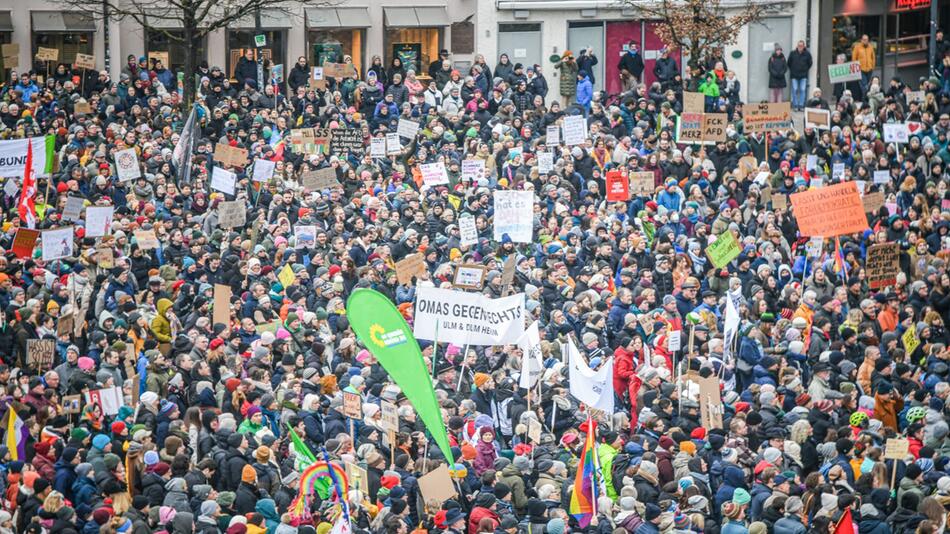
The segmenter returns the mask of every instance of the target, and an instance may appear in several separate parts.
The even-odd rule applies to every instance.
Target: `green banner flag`
[[[732,232],[727,230],[717,238],[715,242],[707,246],[706,251],[707,255],[712,263],[717,269],[721,268],[740,255],[742,249]]]
[[[348,299],[346,309],[349,322],[357,336],[403,391],[450,464],[454,461],[450,449],[448,438],[430,376],[426,368],[419,346],[409,326],[391,301],[381,293],[370,289],[356,289]]]

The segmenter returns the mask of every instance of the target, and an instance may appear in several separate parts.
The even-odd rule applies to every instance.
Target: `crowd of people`
[[[949,88],[946,69],[912,82],[871,76],[824,95],[806,87],[814,66],[804,42],[795,44],[794,58],[769,60],[770,80],[791,71],[793,107],[829,109],[830,128],[804,127],[802,121],[763,134],[744,131],[741,85],[720,51],[681,67],[665,49],[647,86],[638,42],[618,62],[624,94],[608,96],[592,90],[595,54],[564,51],[546,79],[542,65],[513,64],[505,53],[492,68],[482,56],[461,73],[447,51],[426,67],[372,59],[366,72],[316,85],[304,56],[280,82],[259,84],[253,53],[239,62],[236,80],[205,64],[195,74],[194,127],[184,135],[192,111],[182,103],[176,75],[160,64],[131,56],[117,82],[105,70],[83,80],[63,64],[41,83],[36,72],[21,72],[1,90],[0,139],[53,135],[56,166],[26,193],[4,187],[0,266],[0,418],[6,436],[0,450],[0,533],[293,534],[339,532],[340,502],[315,495],[305,522],[288,513],[304,464],[290,430],[319,458],[365,468],[369,487],[345,489],[350,529],[362,533],[530,534],[599,533],[943,533],[950,513],[950,272]],[[485,266],[485,296],[524,295],[527,321],[539,321],[544,367],[537,388],[519,388],[522,354],[517,346],[468,347],[458,340],[421,341],[455,457],[445,459],[399,388],[350,328],[345,301],[359,287],[387,294],[411,325],[417,286],[451,287],[458,264]],[[860,182],[863,194],[883,193],[885,205],[867,214],[868,230],[825,240],[810,254],[788,196],[839,182]],[[592,369],[612,363],[616,413],[594,412],[572,396],[564,353],[574,342]],[[494,240],[492,192],[498,190],[535,191],[533,243]],[[728,113],[727,139],[711,145],[680,144],[675,130],[685,91],[703,92],[706,110]],[[595,513],[583,527],[569,508],[580,456],[590,432],[596,438]],[[17,253],[14,239],[33,219],[38,231],[73,225],[71,255],[44,262],[41,243]],[[364,150],[311,149],[292,141],[300,128],[362,128]],[[869,246],[896,242],[901,270],[885,287],[869,288],[865,263]],[[702,399],[681,381],[692,372],[721,383],[722,425],[703,425]],[[652,172],[655,186],[624,201],[606,201],[606,172]],[[90,207],[115,207],[105,236],[88,237],[83,220],[63,220],[71,196]],[[247,160],[226,167],[237,175],[233,194],[210,187],[219,143],[246,150]],[[580,145],[547,144],[547,128],[574,114],[586,117],[589,139]],[[371,139],[395,132],[406,118],[419,124],[418,133],[385,157],[371,156]],[[451,467],[456,496],[424,497],[418,479],[444,465]],[[734,235],[743,251],[724,267],[715,267],[705,252],[712,236]],[[120,181],[115,154],[130,147],[137,154],[141,177]],[[424,273],[400,284],[395,264],[413,253],[424,256]],[[333,168],[338,185],[321,191],[303,187],[305,172]],[[444,162],[450,184],[425,186],[420,164]],[[242,202],[247,222],[222,228],[221,203]],[[737,295],[738,335],[726,346],[724,321],[730,295]],[[907,144],[883,141],[887,123],[913,123]],[[384,432],[380,402],[398,405],[399,432]],[[344,416],[343,392],[360,395],[362,419]],[[463,247],[459,218],[474,217],[478,241]],[[485,174],[474,180],[460,171],[467,159],[483,160]],[[907,453],[885,460],[885,444],[906,438]],[[272,176],[253,181],[258,160],[276,161]],[[671,333],[689,328],[691,343],[673,351]],[[53,340],[52,362],[34,353],[41,339]],[[503,266],[514,257],[512,284],[502,286]],[[538,167],[542,152],[553,152],[553,169]],[[215,299],[220,285],[230,287],[230,299]],[[787,101],[782,84],[770,96]]]

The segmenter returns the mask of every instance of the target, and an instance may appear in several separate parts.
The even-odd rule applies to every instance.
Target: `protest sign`
[[[383,430],[390,432],[399,432],[399,426],[398,409],[396,404],[386,400],[381,400],[380,403],[381,410],[380,411],[381,415],[380,424]]]
[[[905,438],[888,438],[885,443],[884,459],[904,461],[909,453],[909,440]]]
[[[395,267],[398,283],[403,285],[412,283],[412,277],[420,278],[428,270],[423,255],[419,253],[408,255],[401,260],[395,263]]]
[[[487,268],[481,265],[463,264],[464,265],[457,265],[453,280],[453,286],[464,289],[481,290],[484,284],[484,280],[487,273]]]
[[[708,113],[703,115],[702,130],[702,141],[706,144],[717,143],[726,141],[726,134],[727,114],[723,113]]]
[[[638,171],[630,173],[631,194],[635,196],[645,195],[651,197],[654,193],[656,188],[655,183],[655,176],[653,172],[649,171]]]
[[[372,158],[386,158],[386,137],[372,137],[370,145],[370,154]]]
[[[484,176],[485,168],[485,160],[481,159],[466,159],[461,162],[461,178],[471,180],[475,183]]]
[[[77,115],[85,115],[92,114],[92,108],[88,101],[84,100],[80,100],[75,103],[74,108],[74,113]]]
[[[824,176],[819,175],[811,177],[810,186],[814,188],[819,188],[823,186],[824,182]],[[843,178],[844,171],[842,169],[839,175],[834,178],[839,180]]]
[[[812,237],[806,244],[805,248],[806,252],[806,257],[818,257],[822,250],[824,245],[824,237]]]
[[[0,53],[2,53],[3,67],[6,69],[17,69],[19,66],[19,44],[15,43],[6,44],[0,45]]]
[[[315,246],[317,229],[316,225],[294,225],[293,230],[295,241],[295,249],[311,249]]]
[[[861,79],[861,74],[860,63],[856,61],[835,64],[831,64],[827,65],[829,80],[833,84],[859,80]]]
[[[74,63],[76,68],[89,69],[96,69],[95,60],[95,56],[81,53],[77,53],[75,57],[75,61]]]
[[[352,393],[345,391],[343,393],[343,413],[348,417],[356,419],[362,419],[362,400],[360,395],[356,393]]]
[[[40,372],[50,369],[52,365],[56,341],[55,339],[28,339],[26,346],[26,362],[28,366]]]
[[[891,180],[891,175],[889,170],[875,170],[873,173],[873,184],[888,184]]]
[[[134,230],[133,235],[139,248],[144,250],[157,249],[159,244],[156,234],[153,228],[148,230]]]
[[[62,258],[73,256],[74,238],[73,240],[74,226],[68,226],[55,229],[43,231],[41,236],[42,242],[42,261],[51,261]]]
[[[400,118],[397,125],[397,133],[400,137],[404,137],[408,139],[414,139],[420,127],[419,123],[408,119]]]
[[[91,206],[86,208],[85,225],[85,237],[101,237],[110,233],[114,212],[114,206]]]
[[[832,180],[837,181],[841,180],[844,176],[845,172],[845,165],[843,162],[833,163],[832,170]],[[821,178],[818,176],[813,176],[811,180],[813,186],[816,178]],[[819,183],[820,186],[820,180]]]
[[[402,149],[400,137],[399,133],[387,133],[385,138],[386,140],[386,145],[387,155],[399,155]]]
[[[163,66],[170,69],[171,67],[169,60],[169,53],[166,51],[148,51],[148,58],[150,65],[154,59],[156,61],[161,61]]]
[[[622,202],[629,200],[629,180],[624,174],[619,171],[608,171],[606,174],[606,200],[612,202]]]
[[[707,246],[706,251],[707,255],[712,263],[717,269],[721,268],[737,257],[742,252],[742,248],[732,232],[727,230],[714,241]]]
[[[230,307],[232,291],[230,286],[222,284],[214,284],[213,292],[212,317],[213,324],[217,324],[230,325]]]
[[[142,176],[138,158],[135,149],[128,149],[122,150],[114,153],[115,159],[116,170],[119,181],[123,182],[136,179]]]
[[[365,150],[362,128],[331,128],[330,149],[332,154],[341,154],[347,151],[361,155]]]
[[[276,162],[261,158],[259,158],[254,160],[252,180],[256,182],[268,182],[272,177],[276,166]]]
[[[55,135],[46,137],[35,137],[27,139],[13,139],[0,141],[0,177],[13,178],[19,178],[23,176],[26,169],[27,142],[32,143],[32,160],[31,165],[32,171],[36,176],[47,175],[52,172],[53,156],[55,152]]]
[[[545,146],[552,147],[560,145],[560,127],[557,125],[549,125],[546,129]]]
[[[505,191],[495,190],[493,194],[494,209],[493,224],[493,237],[496,242],[501,242],[506,234],[514,243],[529,243],[533,242],[534,196],[534,191]]]
[[[680,116],[677,122],[676,135],[676,139],[678,143],[684,143],[688,144],[701,143],[702,139],[703,113],[688,113],[684,112]]]
[[[921,342],[916,330],[916,325],[911,322],[911,326],[904,333],[901,339],[907,356],[911,356]]]
[[[883,135],[884,141],[888,143],[892,142],[897,143],[907,143],[909,140],[909,130],[906,123],[885,123],[883,126]]]
[[[506,260],[503,266],[501,281],[501,284],[503,288],[503,295],[508,295],[508,289],[513,281],[517,264],[517,259],[514,254],[510,254]]]
[[[91,390],[86,393],[86,400],[87,404],[95,404],[99,406],[103,414],[109,416],[116,415],[123,404],[123,395],[122,388],[115,386],[106,388]]]
[[[885,200],[884,193],[880,191],[869,193],[862,197],[862,202],[865,213],[876,213],[880,208],[884,206]]]
[[[4,184],[3,190],[6,197],[13,197],[18,195],[20,188],[16,178],[10,178],[5,181]]]
[[[235,195],[235,190],[236,174],[220,167],[214,166],[212,172],[210,187],[215,190],[231,195]]]
[[[244,167],[247,162],[248,150],[231,146],[226,143],[217,143],[214,150],[213,161],[221,163],[226,166],[233,167]]]
[[[326,77],[330,77],[339,79],[349,77],[356,77],[356,71],[354,65],[351,63],[333,63],[325,62],[323,65],[323,75]]]
[[[97,247],[95,250],[96,265],[103,269],[112,269],[115,265],[114,250],[110,247]]]
[[[287,288],[293,285],[296,280],[295,274],[290,264],[285,264],[284,266],[277,274],[278,281],[283,288]]]
[[[676,352],[680,350],[682,345],[682,330],[670,330],[667,336],[667,347],[670,352]]]
[[[325,90],[327,86],[327,81],[325,76],[323,67],[315,67],[317,66],[311,68],[311,74],[308,85],[312,89]]]
[[[785,129],[792,127],[791,107],[789,102],[780,102],[778,103],[763,103],[751,106],[747,106],[747,112],[743,119],[743,127],[745,131],[750,133],[767,132]]]
[[[537,383],[544,371],[544,357],[542,353],[540,335],[537,321],[534,321],[526,328],[523,336],[519,339],[518,346],[522,352],[521,372],[519,378],[519,386],[526,389],[532,389]]]
[[[554,169],[554,162],[553,153],[549,151],[537,152],[538,172],[541,174],[547,174],[551,173]]]
[[[585,117],[580,115],[573,115],[564,117],[563,128],[563,140],[567,146],[579,145],[586,142],[588,135],[588,129]]]
[[[369,478],[367,470],[356,464],[349,462],[344,462],[344,468],[349,481],[349,488],[368,493],[369,491]],[[329,534],[352,534],[346,531],[340,532],[334,531],[340,529],[334,529],[329,532]]]
[[[868,226],[861,199],[854,182],[847,182],[822,188],[792,194],[791,199],[793,210],[801,235],[830,237],[864,231]]]
[[[877,289],[895,284],[897,275],[900,271],[900,251],[898,243],[884,243],[871,246],[868,250],[865,268],[866,278],[869,288],[873,289]]]
[[[336,169],[332,167],[325,167],[319,169],[308,171],[303,173],[300,178],[304,188],[313,191],[317,191],[327,189],[331,189],[340,185],[337,179]]]
[[[683,113],[697,113],[702,114],[705,110],[705,95],[701,93],[684,91],[683,94]]]
[[[36,55],[36,59],[40,61],[58,61],[59,57],[59,49],[55,48],[38,47]]]
[[[284,81],[284,64],[278,64],[276,65],[272,65],[270,69],[271,80],[275,83],[280,83]]]
[[[715,375],[706,377],[699,377],[696,381],[699,386],[699,398],[701,422],[705,429],[719,429],[723,428],[722,418],[724,413],[719,381]]]
[[[916,91],[907,91],[905,94],[906,98],[906,102],[909,104],[915,102],[921,103],[925,101],[926,95],[926,91],[922,90]]]
[[[417,484],[425,502],[434,501],[440,505],[447,500],[452,499],[458,494],[450,476],[449,470],[447,465],[443,463],[439,467],[417,479]]]
[[[474,346],[504,345],[516,343],[524,331],[525,298],[523,293],[497,299],[491,299],[478,293],[467,293],[455,290],[417,286],[416,314],[414,324],[414,333],[417,339],[432,340],[436,339],[436,325],[438,324],[438,335],[440,340],[454,340]]]
[[[478,241],[477,229],[476,225],[475,218],[471,216],[459,216],[458,223],[460,234],[460,244],[463,246],[470,246],[476,244]]]
[[[234,201],[227,201],[221,202],[218,206],[219,225],[223,228],[243,227],[246,223],[246,208],[244,200],[236,200]]]
[[[39,236],[40,232],[36,230],[22,227],[18,228],[14,237],[13,243],[11,248],[16,257],[21,259],[26,258],[32,255],[36,242]]]
[[[810,171],[818,169],[818,162],[817,155],[813,154],[808,154],[806,160],[806,170]]]
[[[81,213],[84,206],[85,199],[81,197],[67,196],[66,202],[62,214],[62,220],[77,222],[81,220]]]
[[[783,193],[771,193],[771,201],[773,210],[783,210],[787,209],[787,195]]]
[[[826,109],[816,108],[805,108],[805,126],[817,129],[830,129],[831,126],[830,111]]]
[[[444,185],[449,183],[447,172],[443,162],[436,162],[434,163],[425,163],[420,165],[420,172],[421,172],[424,184],[430,186]]]

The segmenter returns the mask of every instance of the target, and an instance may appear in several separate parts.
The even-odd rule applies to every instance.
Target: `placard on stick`
[[[722,422],[723,408],[718,378],[713,376],[698,379],[700,412],[702,424],[706,429],[723,428]]]
[[[42,61],[58,61],[59,57],[59,49],[54,48],[38,47],[36,57],[37,60]]]
[[[909,452],[909,440],[902,438],[891,438],[886,440],[885,447],[884,458],[887,459],[903,461],[907,456]]]
[[[213,160],[226,166],[235,167],[244,167],[247,163],[247,157],[248,151],[245,149],[233,147],[225,143],[216,143],[213,156]]]
[[[27,366],[40,371],[44,371],[50,369],[52,365],[56,340],[52,339],[31,339],[27,341]]]
[[[457,492],[450,475],[447,465],[443,463],[439,467],[423,476],[417,479],[419,488],[425,501],[434,500],[441,504],[447,500],[456,496]]]
[[[369,486],[368,472],[358,465],[348,462],[344,464],[344,468],[350,483],[350,489],[356,489],[368,494]]]
[[[866,265],[866,277],[870,289],[877,289],[895,284],[897,275],[900,271],[900,256],[899,245],[896,243],[884,243],[871,246],[868,250]]]
[[[354,419],[362,419],[362,400],[359,394],[343,391],[343,414]]]
[[[77,53],[75,59],[75,65],[77,68],[90,69],[96,69],[95,60],[95,56],[81,53]]]
[[[399,426],[398,409],[396,404],[385,400],[381,400],[381,425],[385,431],[398,432],[399,430]]]

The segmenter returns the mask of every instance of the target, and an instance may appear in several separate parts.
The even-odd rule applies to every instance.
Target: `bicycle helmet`
[[[926,414],[926,408],[919,406],[908,409],[906,416],[908,423],[913,423],[917,421],[923,420]]]
[[[850,417],[849,422],[851,426],[857,427],[862,425],[861,424],[868,420],[868,415],[861,411],[853,413]]]

